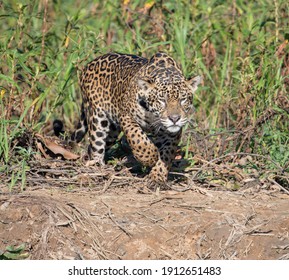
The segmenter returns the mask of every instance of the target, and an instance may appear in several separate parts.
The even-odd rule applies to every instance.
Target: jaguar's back
[[[82,72],[80,84],[81,86],[85,106],[95,108],[101,106],[113,114],[117,111],[118,107],[117,105],[120,99],[125,98],[124,95],[131,80],[142,66],[148,62],[148,59],[133,55],[113,53],[108,53],[108,54],[98,57],[87,65]],[[114,104],[113,108],[110,107]]]

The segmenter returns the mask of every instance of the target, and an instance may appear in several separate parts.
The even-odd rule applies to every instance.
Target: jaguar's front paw
[[[156,190],[157,189],[165,189],[168,187],[167,180],[168,174],[168,170],[164,163],[162,161],[158,161],[157,163],[152,169],[148,176],[149,184],[149,188]]]

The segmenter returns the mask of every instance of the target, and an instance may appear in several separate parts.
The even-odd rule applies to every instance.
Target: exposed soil
[[[83,171],[81,180],[87,180],[79,182],[79,177],[73,179],[80,184],[72,185],[66,178],[45,176],[42,169],[42,176],[28,176],[29,187],[24,191],[12,194],[3,192],[8,187],[0,182],[0,230],[0,250],[4,250],[9,245],[17,245],[25,243],[29,259],[289,259],[289,195],[278,190],[268,190],[254,186],[235,191],[209,189],[199,185],[191,185],[185,189],[176,184],[173,190],[154,192],[147,189],[142,179],[120,173],[111,173],[105,168],[100,172],[94,169],[94,175],[87,176]],[[97,176],[97,180],[86,181]]]

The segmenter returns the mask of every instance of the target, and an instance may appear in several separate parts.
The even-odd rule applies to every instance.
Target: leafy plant
[[[26,245],[24,242],[22,245],[16,246],[11,245],[6,247],[4,251],[1,251],[0,249],[0,260],[14,260],[27,259],[29,256],[30,255],[26,252],[24,252],[26,247]]]

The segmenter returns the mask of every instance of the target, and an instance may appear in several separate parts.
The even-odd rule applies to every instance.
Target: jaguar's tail
[[[83,139],[88,130],[87,121],[85,112],[83,103],[81,109],[81,114],[80,119],[77,126],[75,130],[71,135],[70,137],[65,137],[63,138],[67,141],[70,141],[68,140],[78,143]],[[63,122],[60,120],[54,120],[53,125],[54,134],[58,137],[60,137],[64,135],[65,133],[63,127]]]

